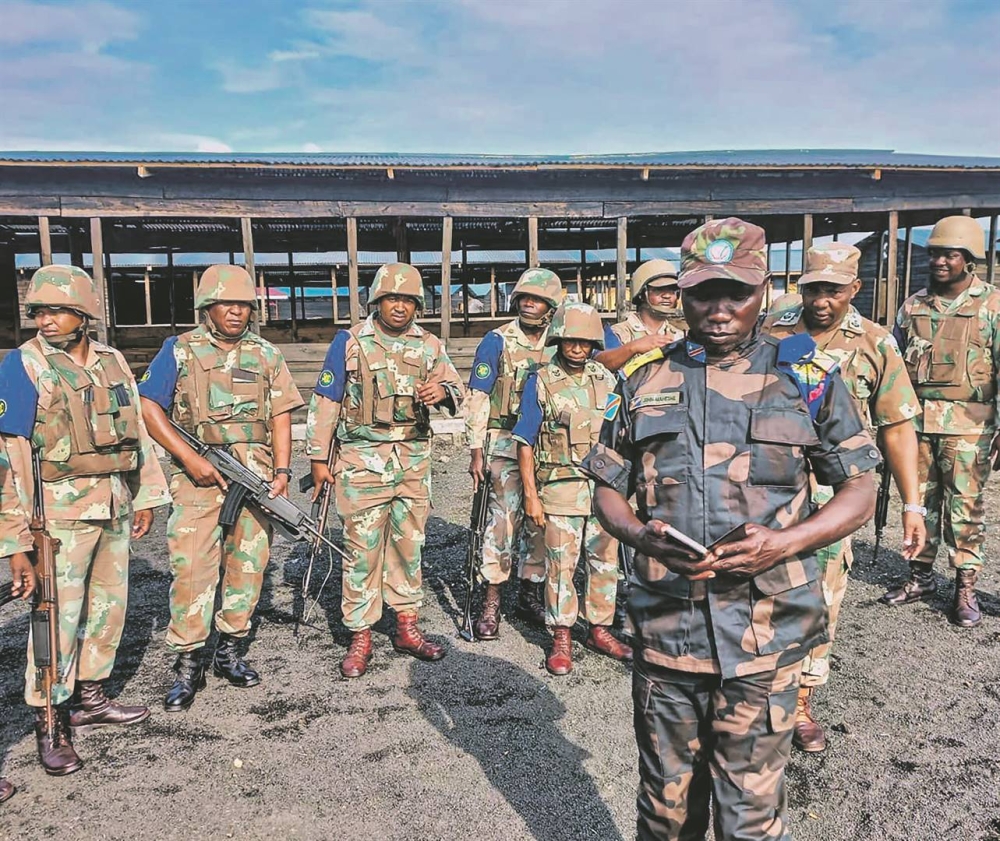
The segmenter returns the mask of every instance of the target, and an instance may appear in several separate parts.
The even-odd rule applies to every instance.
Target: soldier
[[[1000,464],[1000,440],[997,436],[997,378],[1000,373],[1000,291],[975,276],[975,261],[984,259],[984,233],[976,221],[963,215],[942,218],[933,228],[927,244],[930,269],[930,285],[907,299],[899,310],[894,331],[923,410],[916,420],[919,452],[918,465],[920,488],[927,511],[928,540],[920,555],[910,561],[910,580],[888,591],[881,600],[888,605],[908,604],[936,593],[933,565],[943,537],[956,580],[950,621],[961,627],[975,627],[982,619],[974,588],[983,560],[983,491],[992,463],[995,470]]]
[[[561,282],[556,273],[535,267],[524,272],[513,289],[512,306],[519,316],[503,327],[489,332],[478,345],[470,380],[466,424],[471,453],[469,470],[476,491],[485,476],[485,464],[488,456],[490,479],[487,526],[484,537],[482,575],[487,583],[482,610],[473,627],[478,640],[493,640],[499,636],[501,585],[510,578],[516,541],[523,536],[524,551],[519,572],[519,612],[527,618],[544,625],[545,611],[537,586],[545,579],[543,534],[530,519],[524,519],[522,482],[517,460],[517,446],[511,436],[528,373],[553,354],[546,344],[547,329],[553,313],[564,297]],[[490,454],[483,454],[487,434],[490,439]]]
[[[680,280],[689,339],[662,350],[662,361],[649,361],[621,384],[606,413],[599,442],[584,463],[596,480],[595,510],[607,530],[637,548],[629,609],[637,646],[633,684],[636,736],[640,754],[638,839],[704,838],[713,801],[716,839],[788,839],[784,770],[790,751],[802,657],[826,638],[826,616],[814,551],[857,530],[873,513],[876,492],[870,475],[880,458],[839,375],[812,361],[815,345],[807,335],[777,341],[756,330],[767,274],[765,231],[738,218],[709,221],[684,239]],[[809,500],[809,472],[835,489],[832,500],[817,511]],[[708,547],[707,554],[686,549],[668,535],[670,526]],[[626,500],[635,491],[638,517]]]
[[[209,461],[194,451],[171,426],[168,418],[205,443],[227,446],[243,464],[271,485],[272,496],[286,495],[291,471],[291,412],[304,405],[280,350],[250,330],[250,320],[258,305],[253,279],[242,266],[214,265],[205,270],[196,289],[195,308],[205,319],[197,329],[167,339],[140,382],[143,414],[154,438],[172,455],[170,488],[174,501],[167,532],[171,563],[170,616],[165,643],[177,656],[173,669],[176,676],[165,697],[164,707],[169,713],[187,710],[206,681],[202,653],[213,627],[213,612],[221,573],[222,601],[214,620],[219,636],[213,659],[213,673],[241,689],[258,685],[261,676],[242,659],[239,641],[249,634],[270,553],[271,527],[262,515],[244,506],[235,524],[225,535],[218,521],[227,483]]]
[[[552,629],[554,641],[545,666],[552,675],[567,675],[572,669],[571,630],[579,615],[578,600],[573,577],[582,553],[586,556],[586,592],[582,614],[589,625],[586,646],[619,660],[631,660],[632,650],[618,641],[608,630],[613,621],[618,580],[617,543],[592,515],[592,481],[581,471],[580,464],[597,440],[609,395],[615,390],[615,377],[602,365],[590,359],[594,351],[603,347],[603,330],[599,313],[588,304],[565,304],[556,312],[546,343],[557,347],[555,358],[529,376],[513,437],[518,443],[518,458],[524,489],[525,514],[544,532],[546,582],[545,591],[546,624]]]
[[[805,272],[800,279],[801,302],[769,316],[763,330],[779,340],[808,332],[818,346],[815,361],[821,362],[824,356],[838,364],[842,378],[870,432],[878,431],[886,464],[894,477],[903,503],[903,556],[912,559],[922,550],[926,537],[917,472],[917,436],[911,419],[920,414],[920,407],[894,338],[886,329],[862,317],[850,302],[861,289],[858,268],[861,252],[851,244],[833,243],[810,247],[805,256]],[[853,559],[851,536],[818,550],[816,556],[829,615],[828,626],[829,642],[816,647],[806,656],[800,688],[793,745],[807,752],[823,751],[827,745],[824,729],[812,716],[811,697],[816,687],[825,685],[829,678],[829,657]],[[820,507],[833,497],[833,488],[817,485],[812,488],[813,503]]]
[[[687,328],[678,305],[677,267],[673,262],[663,259],[654,259],[642,263],[631,277],[632,301],[637,310],[629,313],[623,321],[604,329],[604,349],[594,359],[613,372],[620,370],[629,360],[655,349],[664,347],[683,338]]]
[[[93,281],[85,271],[69,266],[43,266],[31,277],[25,306],[39,333],[0,362],[0,428],[10,460],[12,478],[21,504],[0,511],[0,532],[12,534],[13,562],[23,569],[27,559],[22,552],[33,544],[28,530],[35,502],[42,503],[47,531],[58,543],[56,555],[59,674],[65,678],[51,690],[55,714],[51,733],[46,722],[45,699],[36,687],[34,653],[29,637],[25,700],[36,711],[35,730],[40,761],[47,774],[59,776],[79,771],[83,764],[73,747],[70,727],[138,723],[150,716],[146,706],[125,706],[105,696],[103,684],[113,669],[126,618],[130,540],[145,536],[153,521],[153,508],[170,502],[166,483],[138,409],[139,397],[130,369],[120,352],[88,338],[90,323],[102,316],[102,307]],[[37,483],[42,487],[41,500],[35,500]],[[32,459],[39,465],[39,476],[34,476]]]
[[[430,503],[431,442],[429,406],[441,405],[454,414],[461,404],[465,391],[441,341],[418,326],[414,320],[426,301],[421,275],[415,267],[400,262],[381,266],[371,286],[369,301],[375,311],[363,322],[337,335],[331,344],[310,405],[307,428],[308,450],[317,493],[324,482],[336,485],[336,508],[344,524],[344,544],[352,560],[344,563],[342,595],[343,624],[353,633],[349,649],[339,668],[347,679],[364,675],[372,655],[371,627],[381,618],[384,603],[396,611],[395,650],[429,662],[443,658],[446,649],[425,638],[416,624],[423,597],[421,555]],[[332,473],[328,465],[332,453],[336,459]]]

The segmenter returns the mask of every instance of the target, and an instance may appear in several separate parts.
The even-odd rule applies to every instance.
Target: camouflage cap
[[[677,285],[678,272],[677,267],[673,262],[665,259],[651,259],[640,264],[633,273],[631,279],[631,301],[638,306],[640,293],[648,286],[655,288],[669,288]]]
[[[228,264],[218,264],[207,267],[200,277],[195,296],[195,309],[200,310],[219,302],[230,302],[247,303],[256,311],[258,305],[255,284],[248,271],[244,267]]]
[[[70,309],[93,319],[98,319],[102,317],[100,302],[95,283],[89,274],[84,270],[73,266],[59,265],[41,266],[33,275],[29,284],[25,300],[27,315],[31,317],[36,309],[46,307]]]
[[[760,227],[735,217],[709,221],[687,235],[682,244],[682,265],[678,285],[682,289],[689,288],[708,280],[719,279],[731,279],[753,286],[760,286],[766,281],[768,274],[765,231]]]
[[[805,270],[798,282],[799,286],[820,282],[846,286],[857,280],[861,253],[859,249],[852,245],[834,242],[834,243],[816,245],[808,249],[805,256]]]
[[[541,268],[530,268],[521,274],[511,294],[511,305],[520,294],[530,294],[543,300],[554,308],[559,306],[564,296],[561,280],[556,273],[550,270]]]
[[[575,339],[591,341],[603,350],[604,345],[603,324],[599,313],[595,308],[587,304],[570,302],[562,305],[556,310],[546,338],[546,345],[553,345],[563,339]]]
[[[390,295],[402,295],[416,299],[421,310],[425,307],[425,293],[420,272],[416,267],[405,263],[392,263],[383,265],[377,271],[369,292],[368,304],[373,304],[383,297]]]

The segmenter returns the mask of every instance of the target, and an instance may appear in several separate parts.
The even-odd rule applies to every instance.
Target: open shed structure
[[[686,233],[707,218],[738,214],[767,229],[777,292],[797,277],[801,252],[816,238],[875,232],[885,247],[875,275],[862,278],[873,293],[870,314],[883,322],[906,293],[908,232],[953,212],[991,218],[988,279],[994,279],[1000,186],[1000,159],[914,155],[875,150],[787,150],[586,156],[476,156],[381,154],[157,154],[0,152],[0,346],[15,346],[31,329],[20,316],[19,296],[32,269],[41,263],[68,261],[92,271],[102,291],[107,317],[99,331],[140,367],[165,336],[194,324],[193,293],[200,271],[213,262],[243,263],[257,277],[262,305],[262,335],[281,345],[315,344],[307,359],[319,355],[337,328],[355,322],[365,314],[366,289],[379,263],[399,259],[420,265],[431,296],[421,323],[444,338],[460,363],[478,338],[506,318],[511,286],[525,266],[543,265],[556,269],[573,295],[596,305],[608,319],[623,315],[629,274],[641,260],[674,255]]]

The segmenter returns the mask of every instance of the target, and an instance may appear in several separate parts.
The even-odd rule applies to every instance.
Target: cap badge
[[[713,264],[723,264],[731,262],[735,251],[735,246],[730,240],[724,239],[720,239],[709,243],[705,249],[704,254],[706,261]]]

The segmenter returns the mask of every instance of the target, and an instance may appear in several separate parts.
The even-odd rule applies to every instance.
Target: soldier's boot
[[[539,626],[545,627],[545,607],[544,602],[539,592],[540,584],[527,579],[521,579],[519,583],[517,610],[519,616]]]
[[[141,722],[149,718],[150,712],[148,707],[140,705],[130,706],[121,704],[108,698],[104,692],[103,683],[98,681],[81,681],[77,684],[74,702],[70,714],[70,724],[75,729],[103,725],[127,725]]]
[[[569,674],[573,669],[571,631],[570,627],[553,627],[553,645],[546,659],[546,668],[550,674],[560,676]]]
[[[500,584],[487,583],[482,608],[479,616],[474,623],[474,632],[477,639],[482,640],[494,640],[498,638],[501,619],[501,588]]]
[[[197,692],[205,687],[206,683],[205,674],[205,667],[201,660],[201,650],[180,653],[174,665],[175,679],[164,700],[164,709],[168,712],[179,712],[188,709],[194,701]]]
[[[938,591],[932,563],[910,561],[910,577],[906,582],[887,591],[880,599],[882,603],[893,606],[908,604],[934,595]]]
[[[341,674],[346,678],[356,678],[364,675],[372,656],[372,641],[370,629],[366,628],[361,630],[353,632],[348,651],[340,665]]]
[[[41,765],[46,773],[53,776],[62,776],[74,773],[83,767],[83,762],[77,754],[72,744],[68,705],[64,703],[53,708],[53,726],[49,728],[44,707],[35,709],[35,720],[34,724],[38,753]]]
[[[974,627],[980,624],[982,617],[975,590],[978,573],[976,569],[958,569],[956,575],[956,580],[954,597],[950,621],[955,625],[968,628]]]
[[[631,662],[633,658],[633,651],[631,647],[621,642],[613,636],[607,628],[602,626],[591,625],[584,644],[588,648],[620,661]]]
[[[793,745],[804,752],[823,752],[827,747],[827,741],[823,727],[814,719],[811,708],[812,687],[799,687],[794,724]]]
[[[395,634],[392,642],[394,649],[398,652],[408,654],[418,659],[428,661],[436,661],[442,659],[446,653],[445,648],[425,638],[417,625],[417,614],[412,612],[397,613]]]
[[[231,685],[242,688],[248,688],[260,684],[260,675],[248,665],[244,659],[240,657],[237,648],[239,640],[235,637],[224,633],[220,634],[213,660],[213,672],[215,676],[225,678]]]
[[[5,779],[0,778],[0,803],[4,802],[12,797],[16,790],[14,786]]]

